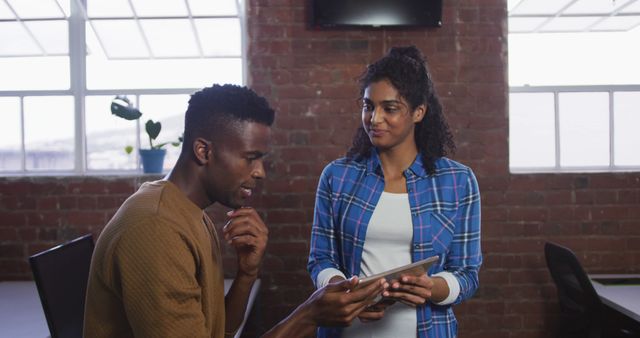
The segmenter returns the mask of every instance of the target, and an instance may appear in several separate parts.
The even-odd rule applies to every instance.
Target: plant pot
[[[143,173],[162,173],[163,169],[164,158],[166,154],[166,149],[140,149],[139,152],[140,153],[143,170]]]

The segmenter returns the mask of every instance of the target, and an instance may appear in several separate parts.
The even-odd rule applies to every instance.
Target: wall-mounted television
[[[311,23],[313,27],[320,28],[355,27],[440,27],[442,23],[442,0],[311,0]]]

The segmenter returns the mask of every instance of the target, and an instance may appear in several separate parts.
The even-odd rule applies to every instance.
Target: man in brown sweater
[[[263,157],[269,150],[270,136],[274,115],[266,100],[247,88],[230,85],[215,85],[192,94],[185,118],[184,141],[179,159],[171,172],[163,180],[146,183],[122,205],[98,238],[92,261],[86,300],[84,330],[85,337],[232,337],[241,325],[250,290],[257,277],[268,239],[268,230],[254,208],[244,206],[244,200],[251,196],[257,182],[265,177]],[[355,288],[358,279],[354,278],[318,290],[288,317],[266,333],[265,337],[300,337],[313,335],[316,326],[346,326],[387,287],[383,280],[363,288]],[[237,274],[228,293],[224,295],[222,263],[219,240],[212,222],[203,210],[214,203],[220,203],[233,209],[227,215],[230,219],[223,229],[224,239],[237,251]]]

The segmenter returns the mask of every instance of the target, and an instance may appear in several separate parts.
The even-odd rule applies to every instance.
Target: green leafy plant
[[[130,100],[125,96],[116,96],[112,101],[110,106],[112,114],[127,120],[137,120],[143,115],[138,109],[134,107]],[[182,136],[176,141],[165,142],[157,144],[154,144],[154,140],[159,136],[162,126],[159,121],[155,122],[149,118],[145,124],[145,130],[149,138],[149,145],[151,149],[160,149],[169,144],[176,147],[180,145],[183,140]],[[124,149],[129,155],[133,150],[133,146],[128,146]]]

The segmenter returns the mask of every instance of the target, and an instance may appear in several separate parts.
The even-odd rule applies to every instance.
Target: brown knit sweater
[[[223,275],[219,245],[212,224],[203,211],[189,200],[173,183],[166,181],[157,181],[145,184],[124,203],[104,229],[97,241],[91,265],[85,310],[84,336],[88,338],[99,337],[190,337],[223,337],[225,320]]]

